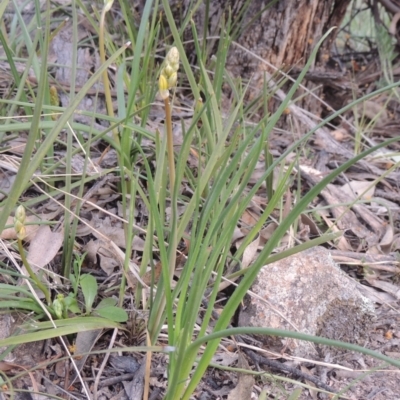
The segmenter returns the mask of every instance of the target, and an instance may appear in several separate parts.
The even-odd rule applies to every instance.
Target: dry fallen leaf
[[[230,392],[228,396],[228,400],[237,400],[252,399],[252,394],[253,388],[255,384],[255,380],[253,376],[241,373],[240,373],[238,378],[238,382],[236,387]],[[245,369],[250,369],[249,365],[244,355],[240,352],[238,362],[238,368]]]
[[[258,222],[258,218],[257,217],[251,210],[247,209],[246,209],[242,215],[241,218],[242,227],[241,231],[245,234],[247,234],[254,225]]]
[[[309,389],[310,394],[313,400],[317,400],[318,398],[318,391],[311,389]],[[309,375],[313,375],[311,371],[309,369],[302,365],[300,365],[301,371],[305,374]],[[311,387],[317,388],[316,387],[316,385],[312,382],[308,380],[305,380],[306,383]]]
[[[41,225],[36,234],[32,240],[30,244],[27,258],[33,270],[43,267],[51,262],[57,254],[61,247],[63,242],[64,236],[64,232],[52,232],[48,225]]]
[[[349,133],[344,129],[342,128],[340,128],[330,132],[329,133],[336,141],[341,142],[342,142],[350,137]]]
[[[260,236],[258,235],[256,239],[248,245],[244,251],[243,256],[242,265],[242,269],[246,268],[252,263],[255,258],[257,254],[258,248],[260,241]]]
[[[89,353],[101,335],[103,330],[91,330],[93,331],[78,332],[75,344],[76,347],[74,355],[76,366],[79,372],[83,368],[89,355],[86,353]],[[72,385],[76,380],[78,376],[76,371],[74,368],[73,376],[69,384]],[[77,356],[81,355],[81,357]]]
[[[92,220],[87,222],[95,229],[91,232],[96,238],[101,239],[105,237],[109,239],[116,244],[119,248],[125,248],[126,246],[125,233],[123,228],[119,226],[112,224],[109,217],[106,217],[103,219],[98,218],[97,214],[93,214]],[[132,242],[132,250],[140,251],[144,251],[145,242],[143,239],[137,236],[134,236]]]
[[[394,232],[393,227],[389,224],[387,224],[385,233],[384,234],[380,241],[379,245],[382,251],[383,252],[387,254],[391,251],[391,247],[394,239]]]
[[[278,224],[274,222],[271,222],[267,227],[261,230],[260,235],[260,244],[262,245],[266,243],[272,236],[275,231],[278,227]]]
[[[346,183],[342,187],[343,192],[347,194],[352,199],[360,198],[364,200],[370,200],[374,195],[375,189],[375,185],[368,181],[357,181],[353,180],[353,181]]]
[[[359,117],[366,117],[372,121],[375,121],[375,127],[383,126],[387,123],[389,119],[387,111],[380,103],[375,100],[367,100],[357,106],[358,110]]]
[[[388,293],[396,298],[397,300],[400,299],[400,288],[396,285],[389,282],[384,281],[380,280],[379,279],[376,275],[371,275],[365,274],[364,278],[370,285],[383,291]]]
[[[115,254],[105,242],[101,240],[90,240],[86,245],[84,249],[87,253],[86,260],[93,265],[97,265],[97,257],[99,258],[100,268],[109,276],[113,273],[115,268],[119,266],[120,264],[116,258]]]

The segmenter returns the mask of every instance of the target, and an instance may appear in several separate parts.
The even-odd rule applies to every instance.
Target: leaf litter
[[[398,185],[400,178],[399,170],[389,170],[399,160],[390,154],[400,150],[395,145],[374,158],[360,161],[357,166],[326,188],[311,206],[312,212],[302,215],[298,232],[292,232],[296,240],[305,241],[320,234],[327,227],[345,232],[337,244],[331,250],[333,258],[352,276],[368,284],[369,298],[373,298],[379,310],[375,331],[376,337],[372,348],[384,348],[388,353],[398,349],[399,332],[396,323],[400,319],[395,307],[399,300],[398,272],[399,260],[396,252],[400,247],[399,233],[400,197]],[[125,242],[122,224],[108,215],[113,212],[120,217],[116,203],[119,195],[109,183],[99,188],[106,191],[93,194],[82,203],[81,218],[87,224],[78,226],[78,238],[90,237],[81,251],[87,253],[85,269],[101,269],[110,280],[109,287],[117,283],[119,279],[114,275],[121,263]],[[348,138],[352,136],[346,128],[341,127],[332,133],[325,128],[317,129],[312,149],[315,153],[324,152],[329,154],[327,163],[320,170],[308,165],[310,159],[300,160],[299,171],[302,178],[302,190],[307,190],[321,180],[328,170],[354,156]],[[58,262],[63,233],[54,231],[46,224],[39,228],[35,225],[27,225],[28,235],[25,241],[30,242],[28,258],[39,267]],[[56,68],[56,81],[64,88],[70,86],[70,59],[72,36],[71,25],[67,25],[52,40],[51,59],[65,66]],[[389,100],[383,96],[375,101],[367,101],[358,107],[357,113],[377,122],[371,127],[371,136],[378,140],[394,134],[393,121],[384,106]],[[207,379],[217,382],[229,382],[228,386],[221,385],[220,391],[230,399],[250,397],[253,393],[254,381],[245,375],[237,379],[231,373],[214,371]],[[245,211],[232,243],[237,249],[249,230],[259,221],[260,211],[256,205],[266,201],[262,193],[258,193],[254,198],[254,204]],[[257,237],[245,249],[242,259],[242,269],[250,266],[260,248],[269,238],[278,225],[276,221],[269,221]],[[88,49],[80,48],[78,52],[79,72],[76,83],[81,86],[86,82],[91,70],[99,65],[98,54],[91,55]],[[79,334],[77,339],[78,349],[75,354],[85,353],[97,344],[103,348],[110,336],[100,338],[92,333],[95,338],[84,337],[90,332]],[[31,365],[38,365],[44,355],[54,362],[55,352],[45,343],[43,352],[36,354],[32,351],[34,346],[28,344],[21,357],[31,353]],[[91,112],[96,104],[96,113],[104,113],[105,107],[101,96],[94,98],[92,94],[83,100],[79,108]],[[132,245],[133,257],[140,259],[145,243],[144,238],[138,234],[134,236]],[[299,107],[293,105],[290,109],[294,116],[311,129],[315,125]],[[47,390],[55,390],[52,385],[67,384],[65,376],[46,371],[52,383],[46,382]],[[240,365],[235,352],[232,360],[222,361],[222,365],[235,365],[250,369],[247,360],[239,353]],[[53,221],[59,212],[54,215],[28,215],[28,222]],[[75,117],[78,122],[92,124],[102,129],[92,118],[77,113]],[[2,240],[15,240],[15,232],[11,228],[2,232]],[[140,386],[140,379],[128,387],[124,381],[125,390],[133,395],[134,389]],[[79,40],[90,38],[90,32],[79,26]],[[84,158],[77,156],[74,162],[75,172],[79,172]],[[122,343],[131,340],[126,333],[120,333],[118,339]],[[69,96],[62,94],[59,99],[64,107],[68,104]],[[11,145],[16,148],[25,145],[15,138]],[[110,399],[114,392],[104,389],[103,395]],[[284,98],[286,94],[280,88],[277,92],[278,97]],[[191,167],[197,166],[196,156],[192,155]],[[112,159],[107,167],[116,167],[116,158]],[[107,215],[92,205],[105,209],[110,206]],[[102,85],[94,87],[96,93],[102,93]],[[100,358],[91,358],[97,369]],[[391,339],[384,336],[390,330],[394,331]],[[131,277],[131,287],[136,287],[135,277]],[[273,151],[277,156],[281,150],[278,145]],[[80,362],[79,371],[85,369],[85,362]],[[8,172],[2,181],[12,180]],[[138,269],[139,262],[132,262],[134,270]],[[229,355],[227,351],[221,352],[220,356]],[[293,200],[288,196],[288,208]],[[360,74],[360,87],[364,83]],[[154,387],[157,380],[152,376]],[[59,153],[62,160],[66,154]],[[166,361],[160,357],[156,362]],[[72,386],[75,378],[68,382]],[[277,222],[281,216],[276,214]],[[153,366],[157,374],[157,365]],[[158,370],[158,376],[164,375]],[[116,370],[115,363],[110,363]],[[138,356],[139,364],[143,362]],[[3,191],[8,192],[5,185]]]

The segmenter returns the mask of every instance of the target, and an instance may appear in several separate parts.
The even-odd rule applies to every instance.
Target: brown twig
[[[243,351],[257,364],[264,365],[276,370],[281,371],[287,372],[291,374],[297,378],[303,379],[309,381],[313,383],[318,387],[322,388],[322,389],[332,393],[338,393],[329,386],[320,381],[319,379],[311,375],[302,372],[296,368],[286,365],[278,361],[272,360],[257,354],[251,350],[244,348],[243,347]]]

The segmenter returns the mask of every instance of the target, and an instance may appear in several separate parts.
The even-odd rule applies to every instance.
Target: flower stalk
[[[176,47],[172,47],[168,53],[165,60],[165,64],[160,74],[158,83],[159,87],[158,96],[164,101],[165,111],[165,127],[167,146],[167,152],[169,175],[169,185],[171,200],[170,233],[168,243],[168,265],[163,265],[164,289],[164,293],[157,305],[151,312],[155,315],[151,320],[149,327],[149,344],[157,340],[157,336],[163,323],[164,313],[166,305],[168,310],[168,323],[171,333],[173,329],[172,304],[171,287],[176,265],[176,255],[178,243],[177,226],[177,219],[178,215],[177,206],[177,192],[175,189],[175,166],[173,140],[172,125],[172,114],[169,95],[169,90],[175,87],[177,82],[177,72],[179,68],[179,53]]]
[[[167,54],[164,67],[161,71],[159,79],[159,95],[164,102],[166,117],[165,121],[166,121],[167,146],[170,182],[170,189],[172,194],[175,184],[175,172],[174,153],[173,144],[172,121],[172,116],[171,107],[169,99],[169,89],[176,87],[177,79],[177,72],[179,68],[179,53],[177,47],[172,47]]]

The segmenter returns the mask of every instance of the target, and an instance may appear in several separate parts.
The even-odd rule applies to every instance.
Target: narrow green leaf
[[[226,337],[242,334],[266,335],[290,338],[307,341],[323,345],[331,346],[361,353],[386,362],[396,367],[400,368],[400,360],[396,360],[380,353],[354,344],[311,335],[303,333],[280,329],[268,328],[242,327],[237,328],[231,328],[214,332],[211,334],[195,340],[192,344],[188,346],[188,352],[198,349],[202,344],[211,342]]]
[[[66,319],[62,319],[53,321],[31,322],[24,324],[21,328],[26,331],[28,330],[33,331],[38,330],[53,329],[54,325],[59,328],[66,326],[72,326],[86,324],[91,324],[95,326],[95,329],[100,329],[104,323],[104,318],[91,316],[84,316],[82,317],[75,317]]]
[[[25,152],[12,188],[8,197],[0,214],[0,232],[4,228],[7,218],[10,214],[20,195],[43,159],[46,155],[49,149],[69,120],[71,116],[79,106],[79,104],[89,89],[101,75],[103,71],[123,53],[129,44],[126,44],[114,54],[110,56],[106,62],[97,70],[76,95],[68,107],[62,115],[46,138],[40,146],[32,159],[30,150]],[[41,117],[41,108],[36,103],[34,118],[31,123],[35,122],[34,128],[37,128]],[[36,141],[36,130],[31,128],[32,141]],[[40,99],[39,93],[44,90],[39,85],[39,90],[37,98]]]
[[[29,291],[22,287],[21,286],[17,287],[12,285],[4,284],[0,284],[0,293],[4,294],[6,293],[8,294],[17,293],[21,294],[22,293],[27,296],[31,298],[33,298],[32,294]]]
[[[289,397],[288,400],[298,400],[301,394],[302,394],[302,389],[300,388],[298,388],[294,390]]]
[[[24,300],[4,300],[0,301],[0,308],[21,309],[29,310],[39,314],[43,313],[43,309],[36,303],[30,300],[22,301]]]
[[[0,2],[0,18],[2,18],[8,4],[8,0],[4,0]]]
[[[88,331],[92,330],[110,328],[119,328],[120,326],[115,322],[102,318],[95,318],[79,318],[80,322],[76,323],[77,318],[72,319],[68,322],[74,320],[72,324],[70,322],[66,325],[52,329],[48,329],[36,332],[32,332],[0,340],[0,347],[12,345],[15,345],[32,342],[48,339],[60,336],[68,335],[80,332]],[[63,320],[54,321],[56,325]]]

